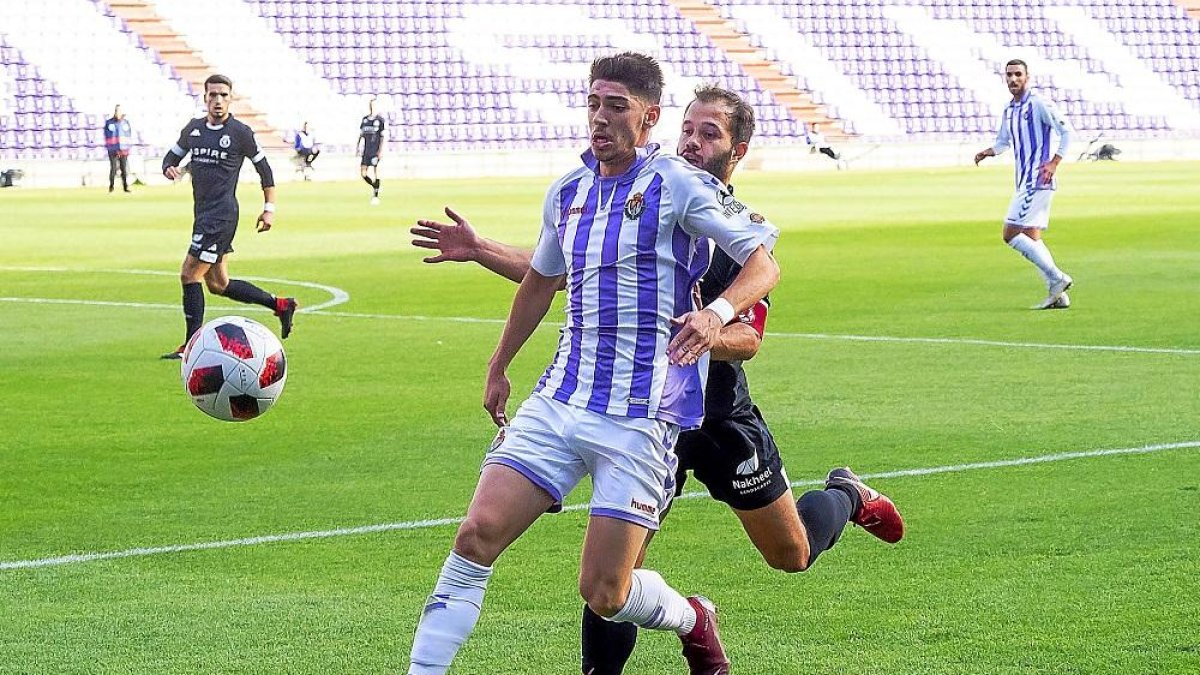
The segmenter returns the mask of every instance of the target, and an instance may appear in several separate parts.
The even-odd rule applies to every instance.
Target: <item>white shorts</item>
[[[524,402],[512,420],[498,435],[483,464],[501,464],[515,469],[554,498],[557,506],[588,473],[592,475],[593,489],[590,509],[591,515],[621,519],[654,530],[658,530],[660,517],[674,495],[677,463],[674,448],[680,429],[678,425],[658,420],[600,414],[535,393]]]
[[[1048,189],[1038,189],[1034,190],[1018,190],[1012,200],[1005,221],[1005,225],[1025,228],[1048,229],[1049,223],[1050,207],[1055,191]]]

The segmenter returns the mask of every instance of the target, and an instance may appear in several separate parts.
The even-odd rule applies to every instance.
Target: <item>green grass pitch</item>
[[[1200,345],[1200,163],[1065,165],[1047,239],[1058,262],[1077,279],[1069,312],[1030,312],[1045,291],[1034,269],[999,239],[1012,177],[1009,168],[737,175],[738,195],[784,230],[776,251],[782,270],[761,355],[747,366],[756,399],[773,428],[794,481],[819,480],[831,466],[849,464],[862,474],[952,466],[943,472],[877,479],[907,517],[909,536],[892,548],[851,527],[810,572],[788,576],[765,566],[726,507],[703,497],[678,503],[648,561],[684,593],[703,592],[719,603],[725,636],[738,675],[945,673],[1200,673],[1200,442]],[[92,190],[0,192],[0,673],[403,673],[416,619],[453,538],[453,524],[46,565],[49,558],[458,517],[464,512],[492,429],[481,407],[482,374],[516,286],[469,265],[423,265],[406,229],[453,204],[486,235],[532,245],[546,180],[385,181],[382,207],[368,207],[369,190],[350,176],[345,183],[283,184],[274,231],[256,235],[257,185],[242,184],[243,216],[232,273],[341,288],[350,301],[298,319],[288,348],[290,382],[275,410],[250,424],[222,424],[193,409],[179,384],[177,364],[156,358],[181,342],[178,266],[190,237],[190,192],[183,186],[141,189],[129,196]],[[585,514],[577,510],[543,519],[498,562],[478,629],[459,656],[454,674],[577,673],[579,609],[576,578]],[[643,632],[629,674],[685,673],[673,635]],[[511,370],[516,407],[553,353],[555,329],[538,330]],[[975,463],[1180,443],[1145,452],[971,468]],[[263,282],[311,307],[332,297],[316,286]],[[242,313],[277,328],[270,315],[210,297],[207,316]],[[939,338],[939,342],[849,338]],[[586,502],[586,485],[569,502]]]

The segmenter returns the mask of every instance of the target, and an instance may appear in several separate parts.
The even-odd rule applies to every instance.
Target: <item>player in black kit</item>
[[[360,133],[358,145],[361,149],[360,176],[374,190],[370,205],[378,205],[381,182],[379,175],[379,167],[384,141],[384,134],[385,124],[382,117],[375,114],[375,99],[371,99],[369,103],[368,115],[363,117],[360,123]],[[369,168],[374,170],[374,179],[368,177]]]
[[[182,130],[178,142],[163,158],[162,169],[165,176],[174,181],[182,175],[178,165],[189,152],[192,156],[190,167],[194,204],[194,220],[191,244],[182,264],[180,276],[183,289],[183,307],[186,325],[185,342],[178,349],[163,355],[163,359],[181,359],[187,343],[203,323],[205,300],[201,284],[202,279],[210,292],[241,302],[262,305],[272,310],[281,321],[281,337],[287,338],[291,331],[297,304],[294,298],[273,296],[247,281],[229,278],[225,258],[231,252],[239,215],[236,187],[244,159],[250,158],[260,177],[265,203],[257,221],[258,232],[265,232],[271,228],[275,210],[273,173],[250,128],[230,114],[229,108],[233,98],[231,81],[223,75],[212,75],[204,82],[207,116],[191,120]]]
[[[770,301],[765,298],[723,328],[713,349],[706,388],[705,418],[701,428],[681,433],[675,449],[679,460],[676,484],[680,495],[689,470],[706,486],[712,497],[731,506],[751,540],[771,567],[788,572],[806,571],[822,552],[833,547],[848,522],[853,522],[884,541],[895,543],[903,537],[904,523],[892,500],[865,485],[848,467],[830,470],[824,490],[810,490],[794,501],[775,440],[750,396],[742,362],[756,355],[763,336]],[[728,183],[735,167],[747,152],[754,125],[753,110],[736,93],[714,87],[700,87],[686,109],[677,150],[689,163]],[[419,220],[413,245],[440,251],[425,262],[473,261],[500,275],[519,282],[528,268],[532,252],[478,236],[465,219],[447,208],[454,225]],[[583,675],[620,675],[634,647],[638,628],[630,623],[611,623],[585,607],[583,619]],[[713,302],[732,281],[741,267],[717,248],[699,287],[701,307]],[[734,198],[731,187],[722,200],[731,213],[747,208]]]

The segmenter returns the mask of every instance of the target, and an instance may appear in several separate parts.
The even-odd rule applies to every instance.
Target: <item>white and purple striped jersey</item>
[[[1070,138],[1071,128],[1052,103],[1031,91],[1027,91],[1020,100],[1010,102],[1003,113],[993,150],[997,156],[1012,146],[1015,156],[1016,190],[1023,191],[1045,189],[1056,190],[1056,180],[1052,179],[1049,183],[1041,183],[1039,168],[1055,154],[1064,157]],[[1053,136],[1057,136],[1057,148],[1052,154]]]
[[[532,269],[545,276],[567,275],[567,301],[557,354],[534,390],[562,402],[603,414],[656,419],[693,429],[703,420],[706,362],[689,366],[670,365],[666,348],[675,331],[669,319],[695,309],[692,288],[708,267],[711,249],[702,238],[708,237],[741,264],[761,245],[772,248],[779,230],[734,198],[719,180],[652,144],[639,150],[634,166],[620,176],[600,177],[598,163],[589,149],[583,156],[584,165],[553,183],[546,197],[541,235],[531,261]]]

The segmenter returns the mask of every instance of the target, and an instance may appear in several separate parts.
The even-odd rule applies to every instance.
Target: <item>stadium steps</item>
[[[793,118],[806,124],[817,123],[830,130],[839,130],[825,135],[832,139],[843,139],[848,136],[840,131],[844,127],[838,120],[829,116],[826,108],[814,102],[810,93],[794,87],[794,78],[786,76],[778,64],[768,59],[762,50],[753,46],[747,35],[737,30],[733,23],[721,16],[717,9],[703,0],[668,0],[683,16],[691,21],[701,33],[708,37],[716,47],[722,50],[765,90],[771,92],[777,102],[789,112]]]
[[[200,53],[190,47],[182,36],[172,28],[170,24],[157,13],[151,2],[144,0],[108,0],[107,4],[114,14],[119,17],[140,36],[147,48],[154,50],[162,61],[170,65],[192,88],[199,96],[203,96],[204,80],[218,70],[205,61]],[[260,144],[266,150],[292,149],[290,145],[282,141],[280,132],[268,123],[266,115],[256,109],[249,98],[239,95],[236,101],[236,117],[253,129]]]
[[[1192,19],[1200,20],[1200,0],[1174,0],[1174,2],[1185,10]]]

